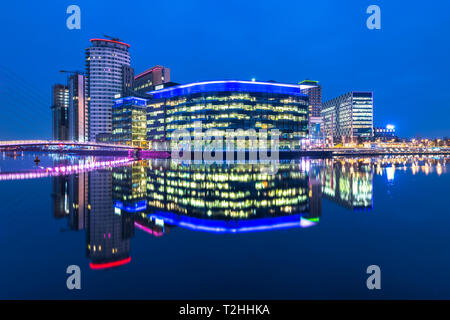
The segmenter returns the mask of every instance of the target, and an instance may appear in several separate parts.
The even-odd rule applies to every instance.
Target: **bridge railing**
[[[137,147],[119,144],[104,143],[92,142],[79,142],[69,141],[47,140],[12,140],[10,141],[0,141],[0,146],[9,146],[13,147],[17,146],[48,145],[52,145],[75,146],[90,146],[97,147],[118,148],[131,150],[132,149],[137,149]]]

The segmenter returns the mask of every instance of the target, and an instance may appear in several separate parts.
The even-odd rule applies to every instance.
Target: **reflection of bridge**
[[[373,156],[396,155],[450,155],[450,148],[444,147],[440,148],[418,147],[384,147],[382,148],[371,149],[369,148],[322,148],[312,149],[308,152],[317,153],[321,152],[325,153],[327,152],[334,156],[347,156],[351,157],[356,156]]]
[[[77,173],[111,167],[124,166],[131,164],[134,160],[131,158],[125,158],[121,159],[102,161],[94,161],[86,162],[75,164],[65,165],[50,167],[39,167],[35,169],[27,171],[9,172],[0,172],[0,181],[5,180],[19,180],[41,178],[55,176],[75,174]]]
[[[103,143],[93,142],[81,142],[65,141],[43,140],[16,140],[14,141],[0,141],[0,149],[33,149],[39,148],[42,150],[56,150],[60,149],[71,150],[117,150],[128,151],[136,150],[139,148],[125,145]]]

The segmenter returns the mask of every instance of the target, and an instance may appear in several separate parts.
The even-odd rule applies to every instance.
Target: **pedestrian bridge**
[[[47,140],[13,140],[11,141],[0,141],[0,149],[34,148],[33,147],[44,149],[73,149],[78,150],[76,149],[103,150],[128,150],[130,151],[139,149],[136,147],[124,145],[94,142],[77,142],[69,141]]]

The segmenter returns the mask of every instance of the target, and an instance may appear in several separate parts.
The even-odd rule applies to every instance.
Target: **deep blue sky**
[[[0,5],[0,33],[2,46],[0,53],[0,140],[18,138],[51,137],[51,87],[54,83],[65,81],[65,77],[59,74],[60,69],[84,69],[84,49],[90,44],[88,39],[106,34],[118,37],[131,44],[132,65],[138,73],[156,64],[161,64],[170,68],[172,81],[183,83],[199,80],[218,79],[255,79],[295,83],[306,78],[319,80],[323,87],[323,100],[328,99],[351,90],[374,90],[374,111],[375,125],[395,124],[400,136],[450,136],[450,94],[448,89],[450,68],[449,14],[450,5],[449,1],[398,1],[388,0],[325,1],[239,0],[213,1],[209,0],[89,1],[2,1]],[[81,30],[67,30],[66,25],[66,9],[71,3],[81,6]],[[381,6],[381,30],[367,30],[366,25],[366,9],[371,3]]]

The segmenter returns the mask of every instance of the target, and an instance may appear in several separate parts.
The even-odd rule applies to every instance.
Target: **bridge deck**
[[[50,146],[73,147],[73,148],[80,147],[93,147],[98,148],[117,149],[132,150],[136,150],[139,148],[125,145],[91,142],[78,142],[66,141],[44,140],[15,140],[13,141],[0,141],[0,148],[26,147],[36,146]]]

